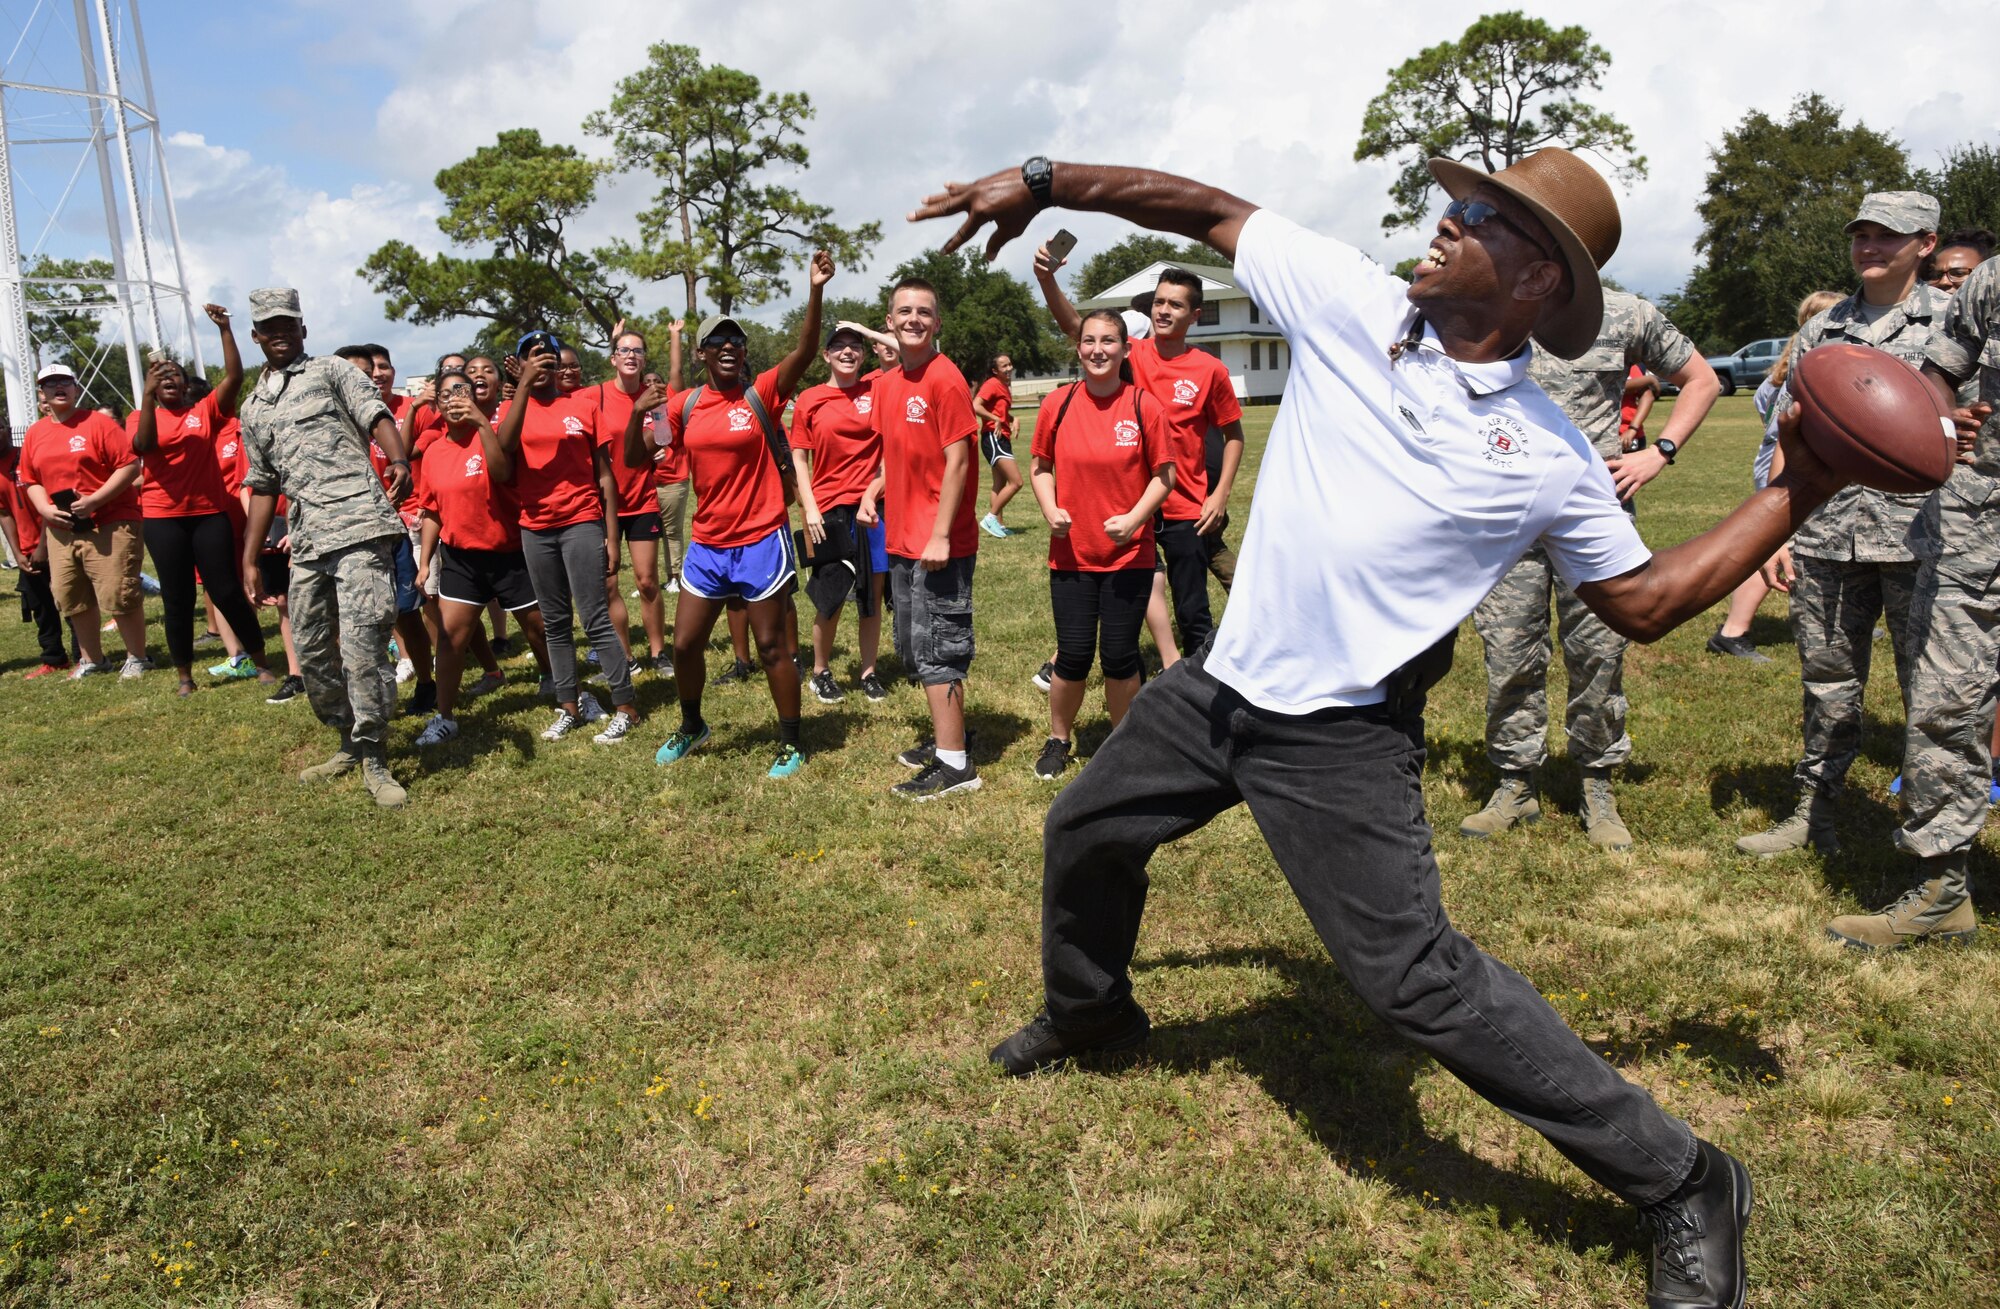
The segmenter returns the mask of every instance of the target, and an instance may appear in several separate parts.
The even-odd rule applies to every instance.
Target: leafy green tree
[[[883,322],[895,281],[912,276],[923,278],[937,289],[942,320],[938,346],[974,384],[986,375],[992,355],[1007,352],[1021,374],[1045,373],[1059,366],[1071,352],[1058,336],[1039,297],[1021,280],[987,263],[981,254],[966,249],[952,254],[932,250],[902,263],[882,289],[873,322]]]
[[[1937,197],[1941,206],[1941,232],[1964,228],[1982,228],[2000,232],[2000,150],[1989,144],[1974,141],[1958,144],[1945,151],[1938,168],[1916,170],[1912,185]]]
[[[1138,233],[1092,255],[1072,277],[1072,289],[1078,297],[1087,299],[1098,296],[1111,286],[1156,262],[1229,267],[1229,261],[1210,247],[1200,242],[1179,243],[1153,233]]]
[[[1389,191],[1395,207],[1381,220],[1384,230],[1417,225],[1425,217],[1433,184],[1425,160],[1437,155],[1474,163],[1490,173],[1550,144],[1596,153],[1613,164],[1616,178],[1626,183],[1646,176],[1646,160],[1634,151],[1631,131],[1613,116],[1576,98],[1582,92],[1599,90],[1612,57],[1579,26],[1556,28],[1516,10],[1479,17],[1459,39],[1428,47],[1390,72],[1388,86],[1367,105],[1354,158],[1397,160],[1402,167]]]
[[[23,286],[32,360],[69,365],[79,379],[88,405],[121,415],[130,408],[134,394],[130,366],[122,336],[122,323],[107,324],[106,316],[115,313],[116,298],[108,283],[116,274],[109,259],[57,259],[43,255],[27,270],[27,278],[76,279],[53,285],[30,282]]]
[[[435,183],[447,206],[437,225],[453,244],[480,253],[425,256],[404,241],[392,240],[376,250],[358,272],[385,300],[387,317],[427,326],[459,318],[484,319],[476,349],[508,349],[520,333],[542,327],[568,339],[607,345],[627,288],[613,279],[599,255],[570,248],[567,227],[592,205],[605,165],[585,159],[571,146],[546,144],[534,129],[513,129],[437,174]]]
[[[826,248],[843,268],[856,268],[880,239],[879,222],[844,228],[834,223],[831,209],[770,178],[779,171],[802,172],[809,166],[809,152],[801,138],[815,111],[804,93],[765,92],[756,76],[719,65],[704,65],[697,48],[658,42],[650,48],[647,67],[621,80],[607,109],[590,114],[584,129],[611,140],[618,169],[651,171],[662,182],[653,204],[638,215],[639,242],[617,242],[611,254],[620,267],[646,280],[682,280],[687,317],[694,318],[704,283],[708,298],[726,314],[790,293],[787,271],[804,267],[815,249]]]
[[[1733,349],[1751,339],[1788,334],[1794,326],[1797,302],[1815,289],[1845,290],[1854,285],[1845,228],[1866,192],[1905,188],[1910,180],[1907,158],[1900,143],[1860,122],[1847,126],[1840,107],[1815,93],[1800,97],[1782,121],[1753,110],[1711,150],[1704,197],[1698,207],[1703,226],[1696,248],[1706,257],[1677,296],[1666,297],[1661,306],[1679,326],[1709,349]]]

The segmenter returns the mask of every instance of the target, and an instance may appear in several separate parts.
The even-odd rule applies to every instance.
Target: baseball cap
[[[747,334],[737,320],[730,316],[717,314],[710,316],[702,320],[695,338],[697,348],[718,330],[726,326],[747,339]]]
[[[253,324],[272,318],[288,317],[303,319],[302,310],[298,291],[293,288],[262,288],[250,292],[251,320]]]
[[[531,348],[537,345],[545,345],[550,352],[560,355],[563,345],[553,333],[546,330],[538,329],[524,334],[519,338],[514,352],[517,357],[525,359]]]
[[[1844,229],[1850,236],[1857,226],[1866,222],[1876,223],[1892,232],[1906,234],[1937,231],[1940,223],[1940,203],[1934,196],[1919,191],[1869,192],[1863,199],[1856,217]]]
[[[75,373],[69,366],[61,364],[53,364],[44,367],[37,373],[37,385],[51,380],[66,379],[73,382],[77,380]]]
[[[1150,338],[1152,331],[1151,319],[1144,314],[1132,309],[1121,310],[1121,316],[1125,324],[1128,339],[1139,339]]]
[[[852,338],[857,344],[865,349],[868,344],[867,338],[853,328],[837,325],[828,332],[823,349],[831,349],[838,338],[845,337]]]

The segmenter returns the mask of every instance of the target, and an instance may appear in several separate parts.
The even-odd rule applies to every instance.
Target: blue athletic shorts
[[[399,615],[412,613],[422,609],[423,597],[416,585],[416,558],[408,537],[404,535],[398,538],[395,545],[394,568],[396,595],[396,608]]]
[[[886,525],[879,516],[874,524],[862,528],[866,539],[870,555],[872,572],[878,575],[886,575],[889,571],[888,555],[886,548]]]
[[[681,567],[681,587],[704,599],[719,600],[738,598],[747,601],[759,601],[793,593],[796,588],[797,562],[792,534],[788,524],[753,542],[737,547],[717,548],[694,542],[689,544]]]

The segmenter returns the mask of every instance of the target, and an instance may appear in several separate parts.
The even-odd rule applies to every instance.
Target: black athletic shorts
[[[627,541],[650,541],[662,539],[664,533],[664,523],[660,511],[654,510],[618,516],[620,539]]]
[[[481,607],[496,599],[507,612],[517,612],[533,607],[537,602],[523,553],[519,551],[495,551],[455,548],[440,541],[434,550],[433,569],[438,579],[440,599]]]
[[[997,429],[983,432],[981,438],[981,449],[982,455],[990,465],[1002,459],[1014,460],[1015,456],[1011,446],[1011,440]]]

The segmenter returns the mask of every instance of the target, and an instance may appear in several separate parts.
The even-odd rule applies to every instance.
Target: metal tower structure
[[[97,398],[135,404],[143,379],[142,350],[160,350],[202,366],[201,336],[197,333],[137,0],[10,0],[0,23],[0,271],[0,375],[4,375],[9,420],[17,433],[36,417],[35,374],[46,362],[67,361]]]

